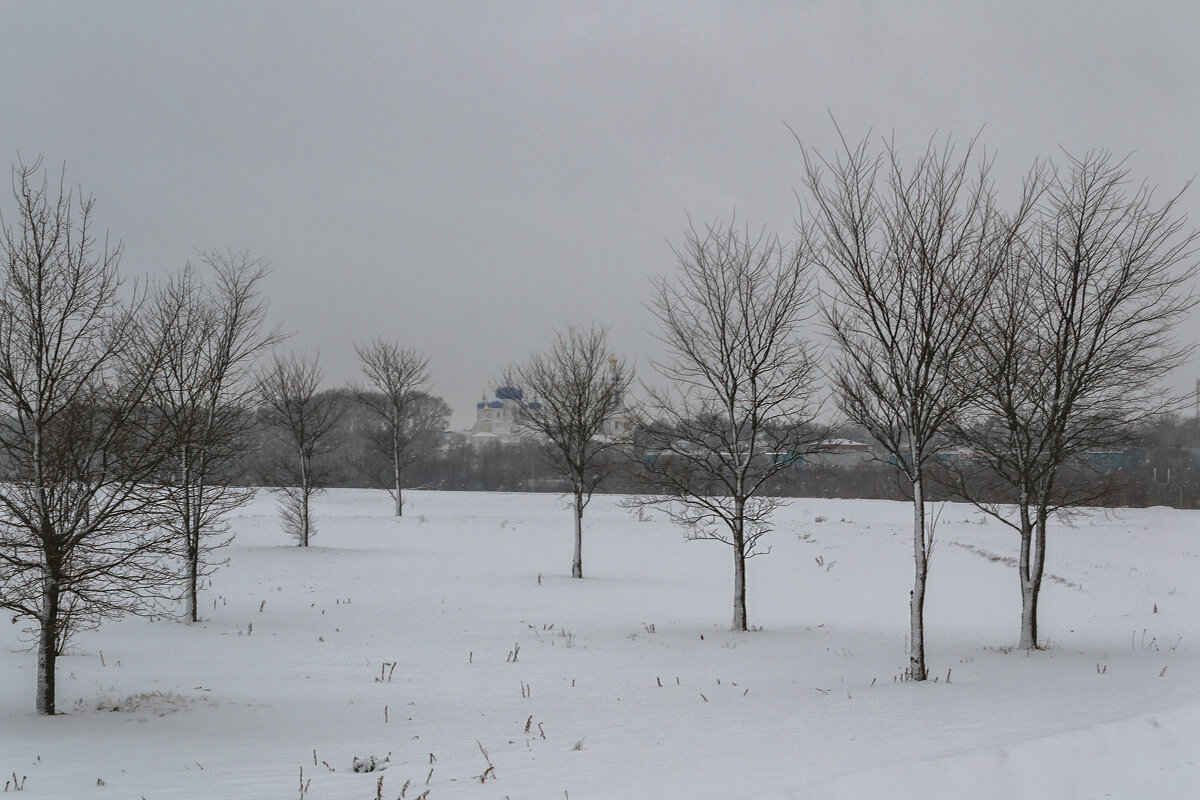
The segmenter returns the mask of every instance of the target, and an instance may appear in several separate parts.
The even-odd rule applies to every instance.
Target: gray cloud
[[[0,62],[6,123],[0,127],[0,153],[67,162],[68,180],[96,194],[102,223],[127,242],[126,272],[155,275],[180,266],[197,247],[244,247],[273,262],[272,309],[295,332],[294,347],[322,349],[332,382],[354,376],[353,343],[381,333],[428,351],[438,391],[465,424],[478,394],[504,363],[522,358],[568,320],[610,323],[615,345],[642,365],[655,348],[643,307],[651,276],[673,269],[667,240],[679,241],[689,213],[699,221],[730,215],[789,234],[797,211],[791,188],[799,177],[797,148],[784,123],[819,149],[835,146],[829,110],[853,137],[871,128],[911,148],[938,130],[966,137],[981,129],[1001,173],[1013,184],[1035,156],[1098,147],[1132,153],[1135,173],[1174,191],[1200,170],[1200,57],[1193,41],[1200,13],[1194,3],[740,3],[510,4],[82,3],[5,5],[0,12]]]

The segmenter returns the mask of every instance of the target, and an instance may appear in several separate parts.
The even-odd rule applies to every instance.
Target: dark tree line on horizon
[[[1081,458],[1076,479],[1103,490],[1086,505],[1125,507],[1164,506],[1200,509],[1200,426],[1191,415],[1166,414],[1147,421],[1123,448]],[[416,458],[406,470],[405,490],[568,493],[570,484],[547,463],[541,444],[532,438],[510,443],[495,441],[474,442],[460,434],[446,432],[444,428],[427,430],[415,447]],[[911,500],[890,462],[867,433],[850,425],[837,428],[836,436],[870,445],[875,455],[861,463],[833,466],[823,465],[818,459],[796,460],[769,480],[766,493],[783,497]],[[362,431],[370,421],[354,401],[338,390],[325,390],[340,397],[345,411],[333,433],[335,447],[323,457],[333,468],[328,488],[376,489],[389,478],[390,464]],[[268,488],[285,484],[286,478],[272,469],[274,443],[264,421],[251,416],[251,442],[229,480],[233,485]],[[929,498],[936,502],[961,500],[949,468],[950,453],[937,458]],[[596,491],[602,494],[628,494],[636,491],[627,460],[615,460],[615,470]],[[988,497],[998,503],[1012,502],[1012,496],[1001,487],[990,484]],[[450,410],[440,398],[430,396],[430,401],[440,406],[446,420]]]

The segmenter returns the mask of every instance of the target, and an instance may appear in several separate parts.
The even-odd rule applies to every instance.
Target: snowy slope
[[[563,499],[551,496],[409,492],[406,518],[392,520],[384,493],[336,490],[320,499],[317,546],[299,550],[281,535],[270,496],[263,495],[234,519],[237,541],[202,602],[203,624],[128,619],[84,636],[59,668],[59,718],[33,714],[34,660],[10,625],[0,652],[0,772],[26,776],[23,798],[298,798],[302,767],[310,800],[375,798],[380,776],[385,799],[431,791],[428,798],[605,798],[1010,797],[1192,797],[1200,793],[1200,536],[1195,513],[1159,509],[1098,512],[1052,530],[1041,626],[1053,647],[1031,656],[1015,651],[1019,606],[1012,533],[965,506],[944,507],[932,562],[927,613],[931,683],[897,682],[904,667],[911,563],[907,505],[890,502],[798,500],[780,513],[770,555],[750,561],[748,609],[756,633],[730,634],[732,558],[722,544],[682,541],[682,531],[659,519],[641,522],[610,498],[596,497],[585,516],[584,581],[570,579],[571,520]],[[352,759],[391,755],[386,771],[356,775]]]

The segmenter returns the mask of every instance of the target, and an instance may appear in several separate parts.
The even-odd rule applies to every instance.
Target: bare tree
[[[35,622],[37,630],[37,711],[55,714],[55,660],[72,632],[110,617],[156,609],[177,587],[177,574],[163,557],[170,543],[161,526],[165,488],[153,479],[161,466],[167,432],[144,403],[154,374],[161,365],[161,330],[139,324],[139,294],[124,302],[118,268],[121,246],[98,242],[93,227],[93,200],[50,189],[38,163],[13,168],[16,214],[3,225],[0,309],[0,448],[6,472],[0,491],[0,606]]]
[[[259,355],[282,339],[280,328],[265,329],[267,306],[259,288],[269,272],[263,263],[244,252],[202,253],[200,259],[213,275],[213,284],[206,285],[191,262],[158,289],[150,307],[166,334],[163,368],[153,386],[153,401],[170,428],[175,448],[161,478],[177,490],[170,496],[174,530],[186,562],[186,618],[197,622],[199,581],[216,566],[207,559],[208,554],[230,542],[225,516],[254,497],[252,490],[231,486],[237,467],[249,449],[257,387],[251,372]]]
[[[574,553],[572,563],[572,578],[582,578],[582,517],[591,496],[610,472],[616,460],[613,451],[626,441],[627,427],[619,417],[623,410],[631,375],[624,363],[609,355],[606,329],[597,327],[586,329],[570,326],[563,332],[557,332],[554,342],[546,352],[533,355],[527,362],[515,370],[515,384],[530,396],[529,402],[520,402],[516,420],[522,429],[537,434],[544,442],[544,451],[553,469],[569,482],[574,500]]]
[[[420,433],[426,430],[423,425],[430,421],[428,414],[429,406],[419,402],[428,395],[425,389],[429,382],[428,359],[413,349],[400,347],[395,341],[377,338],[368,344],[355,348],[368,385],[354,389],[353,397],[377,417],[382,426],[381,435],[372,439],[388,458],[392,469],[391,481],[385,485],[393,497],[395,516],[403,516],[402,479],[405,468],[412,464],[418,454],[414,445]]]
[[[819,369],[815,352],[801,331],[809,301],[804,252],[787,250],[774,235],[752,235],[729,224],[690,230],[682,247],[675,250],[680,269],[677,282],[658,281],[650,307],[660,323],[659,338],[670,356],[653,364],[669,384],[665,389],[646,387],[638,434],[642,467],[637,472],[642,492],[633,505],[659,505],[676,522],[688,528],[688,538],[717,540],[732,547],[734,566],[732,630],[747,630],[745,561],[762,551],[758,542],[771,530],[770,515],[784,501],[761,494],[767,481],[782,471],[791,468],[826,437],[817,422]]]
[[[1130,192],[1128,168],[1105,151],[1069,159],[1063,170],[1035,174],[1039,205],[1006,259],[1004,272],[978,319],[978,339],[970,360],[984,390],[964,419],[960,435],[973,451],[972,469],[954,471],[960,493],[1018,533],[1020,542],[1018,565],[1022,602],[1019,648],[1038,648],[1038,604],[1046,557],[1047,522],[1057,511],[1094,500],[1106,483],[1063,479],[1087,471],[1096,452],[1126,445],[1141,423],[1170,407],[1158,379],[1191,353],[1173,338],[1173,327],[1193,306],[1197,233],[1186,231],[1177,207],[1179,194],[1156,205],[1152,187],[1143,185]],[[980,490],[999,489],[1014,502],[1013,510],[982,499]]]
[[[318,356],[275,356],[271,365],[260,378],[259,384],[266,420],[283,442],[286,455],[277,465],[282,485],[278,490],[282,497],[280,509],[285,531],[296,538],[299,545],[307,547],[315,531],[311,509],[313,497],[326,489],[332,476],[321,458],[332,451],[336,444],[332,436],[342,410],[339,396],[335,392],[321,390],[322,378]]]
[[[914,585],[910,600],[911,649],[907,676],[915,681],[926,679],[923,608],[933,530],[925,514],[927,467],[942,444],[955,415],[972,399],[976,387],[959,367],[971,341],[972,321],[983,306],[999,267],[993,251],[1004,227],[993,208],[988,159],[975,160],[974,140],[959,154],[949,139],[941,148],[933,142],[909,170],[891,143],[875,155],[866,138],[855,147],[843,142],[843,151],[832,161],[804,149],[805,182],[811,198],[809,227],[804,230],[829,282],[823,316],[842,356],[832,371],[837,403],[843,414],[878,440],[911,486],[913,502]]]

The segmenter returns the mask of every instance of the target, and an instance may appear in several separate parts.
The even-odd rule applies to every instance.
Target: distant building
[[[481,445],[486,442],[497,442],[508,444],[519,442],[528,435],[520,429],[518,416],[521,408],[539,409],[541,405],[534,401],[523,403],[523,389],[511,386],[502,386],[495,389],[493,400],[488,400],[486,395],[476,404],[477,419],[466,435],[474,444]]]
[[[617,392],[614,412],[605,420],[601,432],[604,437],[615,438],[627,436],[632,428],[632,422],[629,411],[626,406],[626,400],[624,390]],[[619,362],[615,355],[609,357],[610,375],[608,380],[615,384],[621,383],[622,377],[619,367]]]
[[[821,443],[814,451],[803,456],[804,462],[809,464],[830,467],[854,467],[872,460],[875,458],[869,446],[865,443],[844,439],[831,439]]]
[[[489,442],[512,444],[529,439],[534,434],[521,428],[519,414],[522,409],[538,410],[542,407],[537,397],[525,402],[523,389],[507,385],[496,388],[493,399],[489,400],[486,394],[476,403],[476,421],[465,434],[468,440],[477,445]],[[615,437],[627,434],[631,425],[623,391],[618,395],[615,413],[605,420],[600,437]],[[602,380],[617,383],[621,381],[617,357],[609,358],[610,375]]]

